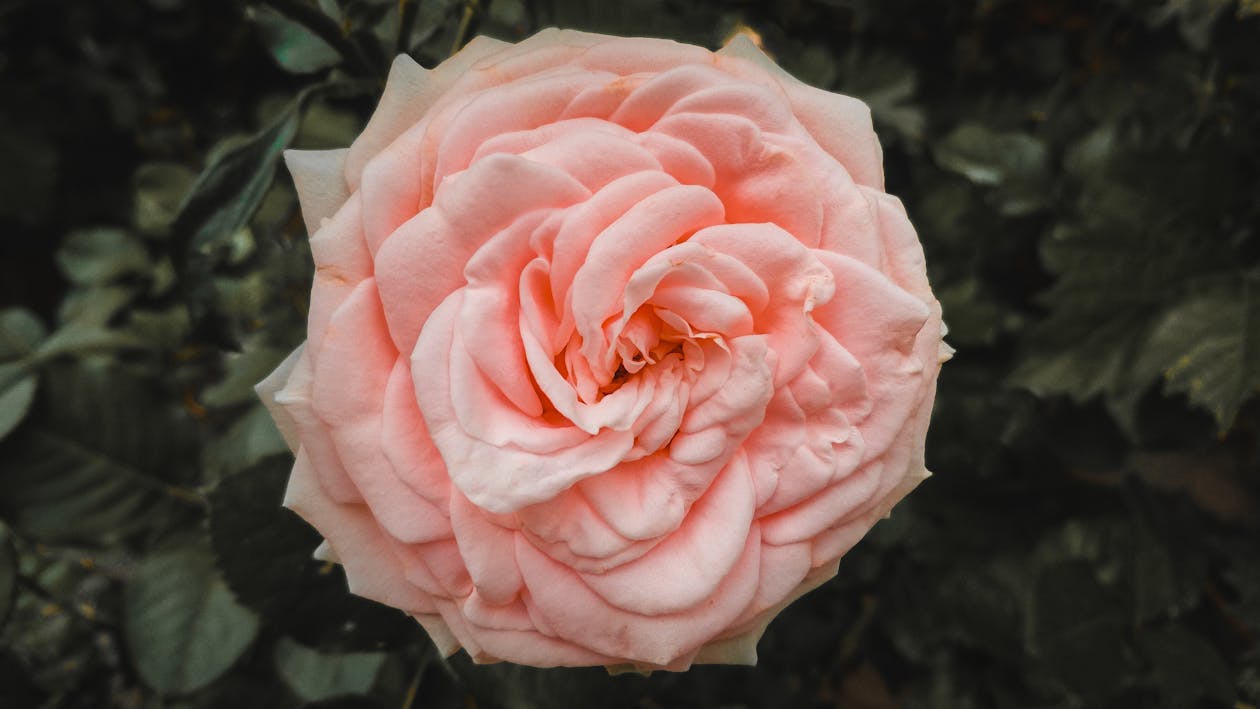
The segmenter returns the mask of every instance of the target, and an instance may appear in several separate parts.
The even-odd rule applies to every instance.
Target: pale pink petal
[[[511,155],[495,154],[478,161],[470,170],[445,180],[434,206],[421,212],[387,239],[376,256],[375,273],[391,335],[399,352],[410,352],[429,314],[452,292],[466,283],[462,272],[470,257],[485,243],[520,216],[536,209],[563,208],[585,199],[590,192],[558,169]]]
[[[391,551],[385,536],[366,507],[359,505],[341,505],[331,500],[321,488],[303,451],[299,451],[286,493],[284,504],[307,520],[324,536],[344,565],[351,592],[393,607],[414,611],[431,607],[430,597],[405,581],[400,562]]]
[[[633,445],[633,433],[608,429],[575,445],[547,454],[532,453],[512,447],[491,445],[470,436],[462,429],[453,409],[453,394],[462,383],[452,381],[446,354],[453,351],[455,315],[460,307],[460,296],[456,294],[443,303],[427,324],[417,344],[412,363],[413,372],[425,372],[415,377],[417,399],[435,443],[442,454],[454,485],[480,507],[496,513],[509,513],[527,505],[547,500],[579,480],[608,470],[623,458]]]
[[[817,142],[837,159],[853,177],[854,182],[883,190],[882,151],[872,125],[869,107],[858,99],[814,88],[799,81],[776,65],[745,34],[738,34],[716,53],[720,56],[736,58],[756,65],[779,80],[791,103],[795,115]]]
[[[583,338],[582,354],[597,368],[597,377],[605,376],[601,369],[609,369],[611,361],[607,359],[608,344],[602,331],[602,324],[610,316],[617,314],[621,294],[634,270],[653,255],[695,231],[723,221],[724,207],[712,192],[700,186],[683,185],[662,190],[633,206],[596,238],[583,264],[574,275],[571,304],[577,329]]]
[[[422,68],[406,55],[399,55],[392,65],[383,95],[370,121],[353,145],[346,159],[345,178],[351,189],[357,189],[363,166],[406,130],[420,120],[432,106],[472,64],[509,46],[503,42],[479,35],[450,58],[431,71]]]
[[[451,497],[451,522],[460,552],[478,594],[490,604],[499,605],[509,602],[515,598],[522,585],[520,574],[515,561],[515,531],[498,525],[457,491]]]
[[[276,401],[276,396],[284,387],[298,362],[304,356],[305,342],[291,353],[264,379],[255,386],[255,391],[272,417],[291,451],[296,452],[300,444],[298,426],[292,415]]]
[[[308,234],[313,234],[344,205],[351,194],[344,177],[344,167],[348,151],[347,149],[317,151],[297,150],[284,150],[284,159],[295,184],[304,221]]]
[[[441,657],[449,657],[460,649],[461,645],[452,633],[440,614],[417,614],[411,616],[423,627]]]
[[[611,606],[593,591],[569,568],[552,560],[518,537],[517,557],[529,594],[526,603],[544,619],[557,636],[579,643],[601,654],[664,667],[719,634],[747,605],[755,594],[758,578],[760,536],[755,524],[742,554],[718,592],[706,602],[680,613],[651,616],[630,613]]]
[[[293,366],[283,388],[274,395],[275,404],[293,421],[310,466],[316,474],[323,489],[337,503],[362,503],[362,496],[345,471],[326,425],[315,413],[311,398],[313,387],[313,368],[309,343]]]
[[[372,261],[362,236],[361,223],[361,198],[356,194],[319,230],[311,234],[310,243],[315,269],[308,318],[308,345],[312,359],[318,359],[329,318],[360,282],[372,276]]]
[[[433,442],[417,406],[409,358],[400,355],[396,361],[387,383],[382,415],[381,446],[395,474],[416,493],[427,499],[439,510],[446,510],[449,502],[450,481],[443,461]]]
[[[870,457],[881,454],[920,400],[918,393],[926,375],[925,367],[930,362],[935,368],[938,328],[932,331],[929,361],[915,355],[916,338],[924,328],[931,312],[928,305],[891,282],[886,276],[859,262],[841,255],[818,251],[817,255],[834,273],[837,292],[833,300],[815,310],[813,318],[861,363],[866,377],[869,401],[859,408],[866,416],[853,422],[860,427],[868,447],[866,455]]]
[[[714,596],[722,582],[742,555],[753,517],[754,493],[745,460],[737,455],[717,477],[712,486],[692,507],[682,525],[648,553],[638,559],[601,574],[583,574],[582,578],[588,586],[611,604],[631,612],[647,615],[656,615],[683,612]]]

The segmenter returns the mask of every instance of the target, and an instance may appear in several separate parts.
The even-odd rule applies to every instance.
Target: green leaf
[[[7,530],[0,526],[0,628],[2,628],[12,610],[16,595],[16,587],[18,571],[18,559]]]
[[[191,431],[187,417],[157,399],[137,381],[113,367],[49,367],[35,408],[19,433],[0,443],[0,515],[16,530],[36,540],[51,543],[78,543],[98,545],[160,520],[162,512],[175,498],[186,499],[186,494],[164,481],[186,466],[192,456]]]
[[[46,335],[46,330],[43,324],[35,314],[23,307],[0,309],[0,361],[8,361],[20,358],[32,352]]]
[[[1168,229],[1146,229],[1123,223],[1125,212],[1091,227],[1062,226],[1042,243],[1041,257],[1047,268],[1058,275],[1057,282],[1042,298],[1053,310],[1025,342],[1025,353],[1008,380],[1039,395],[1066,394],[1080,403],[1101,394],[1118,421],[1131,435],[1134,431],[1137,400],[1160,375],[1162,362],[1148,354],[1153,328],[1169,307],[1175,304],[1194,275],[1221,268],[1221,254],[1212,245]]]
[[[312,90],[308,88],[300,93],[264,128],[249,138],[218,152],[200,174],[182,204],[173,226],[176,235],[188,240],[191,253],[206,256],[228,245],[237,231],[248,225],[249,219],[262,200],[274,177],[277,161],[294,136],[300,121],[300,113]]]
[[[257,342],[238,354],[230,353],[226,355],[226,374],[222,380],[207,387],[202,393],[201,402],[208,406],[219,407],[230,406],[257,401],[254,386],[271,372],[287,356],[288,351]]]
[[[914,67],[900,55],[889,53],[861,53],[852,50],[846,57],[844,79],[841,85],[843,92],[861,99],[869,105],[875,122],[890,127],[904,139],[914,143],[922,142],[926,120],[923,109],[912,102],[917,88],[917,74]]]
[[[68,236],[56,255],[58,265],[68,280],[79,285],[100,285],[112,282],[126,276],[147,273],[151,267],[149,253],[141,241],[129,232],[111,227],[73,232]]]
[[[247,470],[221,480],[209,494],[211,540],[221,571],[239,600],[264,617],[272,625],[303,643],[349,650],[376,650],[417,639],[419,627],[400,612],[349,594],[341,567],[311,558],[321,539],[319,534],[281,504],[292,461],[291,455],[274,456]]]
[[[34,399],[37,386],[37,377],[33,374],[26,372],[21,365],[8,364],[0,366],[0,441],[8,436],[24,419]]]
[[[1200,635],[1181,625],[1169,625],[1161,628],[1146,630],[1137,636],[1138,648],[1152,666],[1152,678],[1161,691],[1165,707],[1192,707],[1205,697],[1221,705],[1231,705],[1237,698],[1230,668],[1217,649]]]
[[[1042,141],[1026,133],[999,132],[977,123],[964,123],[933,144],[933,152],[937,162],[942,168],[961,175],[978,185],[995,188],[989,195],[1000,213],[1009,216],[1022,216],[1049,205],[1051,196],[1048,167],[1048,150]]]
[[[219,480],[250,467],[272,456],[290,453],[287,445],[265,407],[259,402],[239,418],[221,435],[204,448],[203,469],[206,480]]]
[[[1047,567],[1040,573],[1035,587],[1034,638],[1037,650],[1062,681],[1079,694],[1097,700],[1107,695],[1127,673],[1130,653],[1124,639],[1125,618],[1122,607],[1098,582],[1089,563],[1070,560]]]
[[[195,173],[182,164],[162,162],[142,164],[134,176],[135,190],[132,221],[136,229],[142,233],[154,236],[166,236],[184,198],[196,177]]]
[[[80,355],[112,350],[144,347],[146,342],[114,325],[138,294],[134,285],[94,285],[75,289],[66,295],[58,310],[59,327],[39,346],[35,354],[36,360],[45,361],[64,355]]]
[[[294,138],[300,124],[301,115],[308,101],[317,94],[349,95],[370,85],[365,81],[347,82],[317,84],[304,89],[259,132],[216,153],[210,160],[188,193],[172,226],[172,232],[178,240],[182,255],[177,261],[189,306],[194,331],[203,332],[208,328],[210,337],[222,344],[232,344],[233,337],[227,332],[221,315],[212,315],[215,290],[210,281],[214,267],[229,257],[237,234],[245,228],[266,195],[274,178],[277,161]]]
[[[328,654],[315,651],[283,637],[277,644],[275,650],[275,662],[280,675],[299,697],[306,701],[317,701],[345,694],[363,694],[370,690],[387,656],[385,653],[360,653]]]
[[[237,603],[216,570],[211,552],[199,542],[151,552],[140,564],[126,588],[124,599],[124,630],[127,643],[140,676],[150,686],[165,693],[185,693],[204,687],[229,669],[254,640],[258,630],[258,617]]]
[[[9,435],[25,417],[34,399],[38,378],[27,361],[11,361],[26,359],[46,335],[43,325],[34,314],[24,308],[11,308],[0,311],[0,363],[0,410],[0,441]]]
[[[247,7],[247,18],[257,24],[261,39],[278,65],[287,71],[298,74],[309,74],[335,66],[342,59],[336,49],[305,27],[266,6]]]
[[[1163,366],[1167,392],[1186,394],[1193,403],[1211,412],[1222,432],[1229,429],[1241,407],[1260,392],[1260,278],[1253,276],[1239,280],[1233,287],[1195,295],[1170,309],[1155,326],[1148,347],[1148,356]]]

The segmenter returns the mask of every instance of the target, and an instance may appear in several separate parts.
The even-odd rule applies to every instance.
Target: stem
[[[409,685],[402,704],[401,709],[411,709],[418,692],[419,685],[428,663],[421,663],[412,680]]]
[[[466,0],[463,6],[463,12],[453,45],[449,54],[453,56],[464,46],[468,39],[468,35],[475,19],[481,8],[479,0]]]
[[[408,52],[410,48],[410,41],[416,17],[418,13],[418,0],[398,0],[399,23],[394,50],[394,56]]]

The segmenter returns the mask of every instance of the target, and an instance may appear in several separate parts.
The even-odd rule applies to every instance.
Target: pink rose
[[[344,564],[352,592],[404,610],[420,622],[444,654],[464,647],[477,662],[685,669],[693,663],[755,663],[755,644],[771,618],[788,603],[835,574],[839,558],[924,477],[924,440],[944,347],[939,307],[928,286],[920,244],[899,201],[882,191],[881,151],[864,103],[804,85],[780,70],[745,37],[716,52],[666,41],[547,30],[514,45],[480,37],[432,71],[399,56],[369,126],[348,150],[288,153],[316,264],[307,342],[258,388],[297,457],[285,502],[327,538],[318,555]]]

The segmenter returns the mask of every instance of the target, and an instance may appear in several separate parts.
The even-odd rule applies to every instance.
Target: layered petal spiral
[[[431,71],[404,56],[396,60],[380,104],[361,136],[346,150],[287,153],[316,262],[306,341],[258,389],[297,457],[285,502],[326,537],[325,555],[344,565],[353,592],[407,611],[446,653],[464,647],[476,661],[679,670],[700,662],[756,662],[755,645],[769,620],[790,601],[835,575],[839,558],[926,475],[923,447],[939,366],[947,356],[938,304],[929,288],[920,243],[899,201],[883,191],[881,152],[865,104],[797,82],[741,35],[717,53],[674,42],[547,30],[516,45],[480,38]]]

